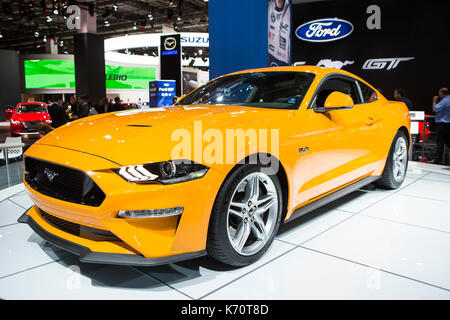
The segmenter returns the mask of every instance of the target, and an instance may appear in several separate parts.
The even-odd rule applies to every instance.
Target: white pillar
[[[46,54],[57,55],[58,53],[58,47],[56,43],[55,44],[55,40],[49,39],[45,42],[45,50]]]

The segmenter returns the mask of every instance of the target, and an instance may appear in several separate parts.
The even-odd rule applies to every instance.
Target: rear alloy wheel
[[[402,183],[405,177],[406,173],[406,168],[408,160],[408,147],[406,142],[403,137],[399,137],[396,142],[393,155],[393,176],[395,181]]]
[[[249,264],[255,261],[265,252],[272,242],[279,226],[282,206],[281,188],[278,179],[275,175],[268,175],[260,170],[259,166],[247,166],[239,169],[235,172],[225,181],[220,190],[211,217],[207,249],[210,255],[223,263],[235,266],[241,266]]]
[[[405,178],[407,170],[408,162],[408,144],[406,136],[403,132],[399,131],[396,135],[392,144],[386,163],[383,173],[381,177],[375,184],[376,186],[387,189],[396,189],[401,186]]]

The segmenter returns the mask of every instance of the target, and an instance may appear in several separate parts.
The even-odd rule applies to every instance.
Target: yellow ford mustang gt
[[[85,262],[136,265],[156,265],[188,259],[207,254],[226,264],[237,266],[247,265],[261,257],[271,244],[280,224],[301,216],[320,206],[370,183],[386,188],[398,188],[404,180],[408,161],[410,115],[404,103],[389,101],[364,80],[345,71],[308,66],[248,70],[220,77],[181,98],[174,106],[103,114],[77,120],[59,128],[43,137],[25,152],[24,184],[35,205],[20,218],[19,222],[27,223],[46,240],[78,255]]]

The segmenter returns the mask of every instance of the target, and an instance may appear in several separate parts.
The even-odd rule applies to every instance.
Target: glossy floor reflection
[[[11,194],[0,193],[0,298],[5,299],[255,299],[450,299],[450,169],[411,163],[406,180],[399,190],[385,191],[368,186],[292,222],[282,226],[271,249],[255,264],[242,268],[232,268],[222,265],[207,257],[159,267],[135,267],[100,265],[80,263],[76,256],[59,249],[41,239],[28,226],[16,224],[16,220],[31,204],[26,194],[18,187],[11,189]]]

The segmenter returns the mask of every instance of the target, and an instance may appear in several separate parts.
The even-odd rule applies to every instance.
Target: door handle
[[[366,123],[369,127],[370,126],[374,124],[375,120],[374,118],[369,116],[366,121]]]

